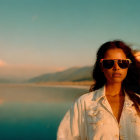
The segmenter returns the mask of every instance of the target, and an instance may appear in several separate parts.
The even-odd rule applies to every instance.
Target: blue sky
[[[44,73],[59,71],[70,67],[77,66],[81,66],[92,65],[94,61],[96,52],[100,45],[105,42],[110,40],[119,39],[129,43],[133,44],[135,49],[140,49],[140,43],[139,39],[140,35],[140,19],[139,15],[140,11],[139,4],[140,6],[140,0],[71,0],[0,0],[0,71],[0,77],[8,77],[12,76],[21,77],[30,77]]]

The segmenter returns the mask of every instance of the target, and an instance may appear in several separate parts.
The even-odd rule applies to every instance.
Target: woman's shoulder
[[[89,92],[82,95],[76,100],[78,101],[82,101],[91,100],[94,94],[94,91],[90,92]]]
[[[91,102],[89,103],[93,102],[97,102],[95,101],[103,95],[103,92],[104,88],[100,88],[100,89],[90,92],[84,94],[79,97],[76,101],[78,103],[84,103]]]

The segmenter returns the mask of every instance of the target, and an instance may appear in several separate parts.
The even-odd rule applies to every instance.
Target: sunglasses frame
[[[112,61],[117,62],[118,65],[118,61],[121,60],[128,60],[129,61],[129,65],[133,62],[129,59],[101,59],[100,60],[101,65],[103,62],[103,60],[114,60]],[[112,68],[114,65],[111,67]],[[119,67],[121,68],[120,65]]]

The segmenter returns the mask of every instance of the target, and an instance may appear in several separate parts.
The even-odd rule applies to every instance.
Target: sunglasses
[[[125,69],[129,67],[129,65],[133,62],[129,59],[101,59],[100,62],[105,69],[109,69],[113,67],[115,63],[116,61],[118,65],[118,66],[123,69]]]

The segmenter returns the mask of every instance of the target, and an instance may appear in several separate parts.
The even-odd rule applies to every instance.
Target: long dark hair
[[[103,59],[105,54],[107,50],[111,49],[118,48],[122,49],[125,54],[127,58],[129,58],[132,62],[129,68],[128,69],[127,75],[125,79],[123,80],[122,85],[122,86],[128,95],[129,97],[133,102],[138,113],[139,111],[140,113],[140,107],[139,109],[140,101],[140,97],[136,94],[140,94],[140,70],[139,63],[135,58],[133,54],[133,52],[131,48],[125,43],[123,41],[115,40],[116,41],[112,41],[104,43],[99,49],[97,53],[97,58],[93,69],[92,76],[92,77],[95,82],[95,84],[91,85],[90,90],[90,91],[94,91],[102,87],[106,84],[106,79],[103,72],[101,71],[100,64],[100,59]]]

